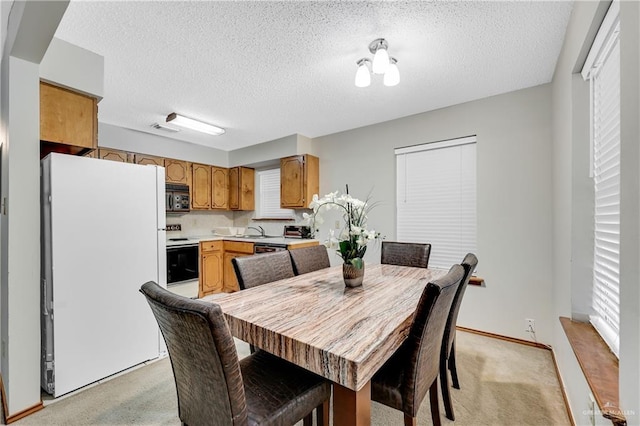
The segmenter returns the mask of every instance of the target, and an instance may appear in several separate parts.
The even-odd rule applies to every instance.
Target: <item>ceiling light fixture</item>
[[[358,87],[366,87],[370,85],[371,79],[369,69],[367,64],[371,62],[369,59],[364,58],[357,61],[358,67],[355,78],[355,85]]]
[[[371,80],[371,73],[375,74],[384,74],[383,82],[385,86],[394,86],[398,84],[400,80],[399,72],[396,58],[390,58],[388,52],[388,44],[386,40],[382,38],[378,38],[370,43],[369,50],[374,55],[373,60],[363,58],[357,61],[358,68],[356,73],[355,84],[358,87],[369,87]],[[371,72],[369,70],[369,65],[371,68]]]
[[[369,48],[370,52],[374,55],[372,68],[372,72],[376,74],[384,74],[388,68],[389,62],[389,56],[387,51],[388,47],[388,44],[385,39],[379,38],[370,43]]]
[[[193,130],[217,136],[225,133],[225,129],[206,123],[182,116],[174,112],[168,115],[165,122]]]
[[[390,58],[388,69],[384,75],[383,82],[385,86],[394,86],[398,84],[400,79],[399,72],[397,65],[397,61],[394,57]]]

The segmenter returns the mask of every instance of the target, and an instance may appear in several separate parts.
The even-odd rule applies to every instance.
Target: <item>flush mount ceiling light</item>
[[[225,129],[206,123],[182,116],[174,112],[168,115],[165,122],[175,125],[201,132],[217,136],[225,133]]]
[[[370,43],[369,50],[374,56],[372,61],[366,58],[363,58],[357,61],[358,68],[356,73],[355,84],[358,87],[369,87],[371,80],[369,68],[370,65],[372,74],[384,74],[383,82],[385,86],[394,86],[398,84],[400,79],[396,58],[390,58],[388,52],[388,44],[386,40],[382,38],[378,38]]]

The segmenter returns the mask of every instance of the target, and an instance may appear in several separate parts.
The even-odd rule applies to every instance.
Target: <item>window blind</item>
[[[620,73],[619,20],[616,14],[612,20],[610,10],[592,48],[599,49],[595,54],[589,54],[593,59],[589,64],[589,69],[582,72],[590,80],[591,90],[591,131],[593,151],[592,164],[594,187],[594,248],[592,305],[594,312],[590,318],[593,325],[617,356],[619,347],[620,294],[619,290],[620,250]]]
[[[269,218],[284,219],[293,217],[293,209],[280,209],[280,169],[276,168],[257,172],[257,177],[259,188],[259,199],[257,217],[264,219]]]
[[[476,252],[476,140],[474,136],[404,148],[396,149],[397,175],[396,201],[397,233],[397,240],[407,242],[424,242],[432,244],[429,266],[449,269],[453,264],[459,263],[468,252]]]

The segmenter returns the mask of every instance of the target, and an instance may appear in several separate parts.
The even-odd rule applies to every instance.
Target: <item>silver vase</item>
[[[349,263],[343,263],[343,277],[345,286],[350,287],[357,287],[362,285],[364,274],[364,262],[362,262],[362,268],[358,268],[353,265]]]

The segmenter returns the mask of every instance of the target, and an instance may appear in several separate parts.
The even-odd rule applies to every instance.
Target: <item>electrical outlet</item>
[[[341,221],[337,220],[335,222],[335,229],[339,229],[340,227],[340,222]]]
[[[526,320],[525,318],[525,331],[535,333],[535,321],[536,320],[527,318]]]
[[[181,224],[169,224],[171,225],[166,225],[166,230],[169,231],[181,231]]]
[[[591,426],[595,426],[596,422],[595,418],[596,410],[596,404],[594,396],[590,393],[588,395],[589,399],[588,406],[588,412],[589,422]]]

